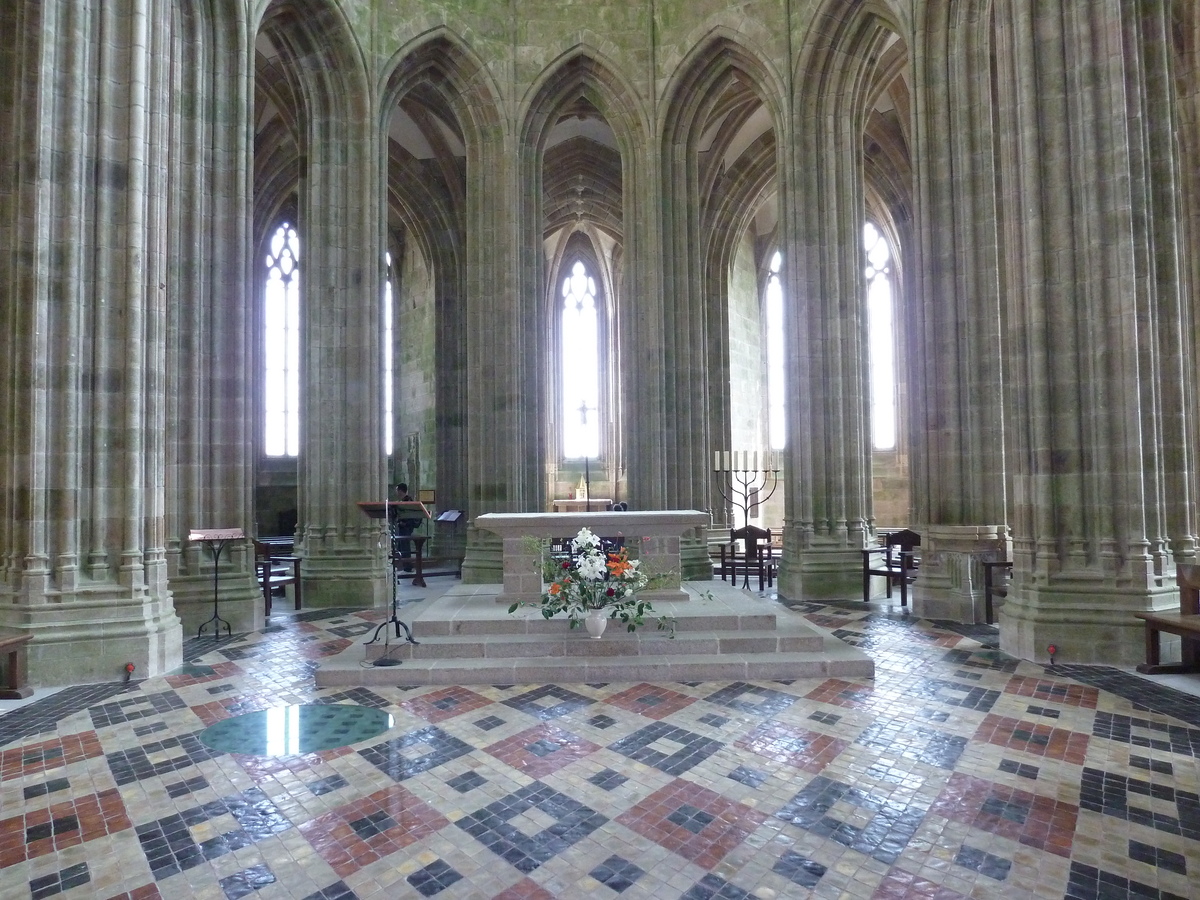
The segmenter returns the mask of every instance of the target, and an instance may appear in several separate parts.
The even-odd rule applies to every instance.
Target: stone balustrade
[[[640,560],[643,571],[650,576],[671,575],[674,583],[661,584],[641,592],[640,596],[654,603],[685,600],[689,597],[680,587],[681,557],[681,536],[689,530],[708,527],[711,519],[707,513],[694,510],[655,511],[485,514],[474,519],[475,526],[498,535],[503,540],[503,591],[496,600],[505,603],[538,601],[543,589],[540,552],[527,538],[550,538],[573,537],[585,526],[600,537],[623,537],[633,556]]]

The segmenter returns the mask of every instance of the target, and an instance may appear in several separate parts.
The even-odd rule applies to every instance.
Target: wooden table
[[[32,694],[32,689],[28,684],[27,644],[32,640],[32,634],[16,634],[14,635],[0,635],[0,654],[7,654],[8,659],[4,670],[5,678],[0,687],[0,699],[24,699]]]

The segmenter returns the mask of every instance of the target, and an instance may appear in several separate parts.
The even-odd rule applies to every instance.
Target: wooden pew
[[[1177,564],[1177,582],[1180,594],[1180,609],[1176,611],[1152,612],[1139,612],[1134,614],[1145,622],[1146,652],[1146,663],[1137,666],[1137,671],[1148,674],[1184,673],[1200,671],[1200,655],[1196,652],[1200,644],[1200,565]],[[1177,664],[1162,664],[1160,658],[1161,632],[1178,635],[1181,639],[1181,662]]]

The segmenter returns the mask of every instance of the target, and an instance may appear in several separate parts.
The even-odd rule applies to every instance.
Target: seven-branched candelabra
[[[778,486],[781,467],[781,454],[777,451],[733,451],[727,450],[714,452],[714,472],[717,477],[717,487],[727,504],[742,511],[742,524],[749,524],[750,508],[768,502]]]

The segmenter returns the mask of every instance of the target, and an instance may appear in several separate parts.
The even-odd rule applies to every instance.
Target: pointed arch
[[[340,3],[329,0],[275,0],[262,7],[258,33],[277,52],[279,73],[297,102],[298,202],[303,271],[300,281],[300,453],[298,463],[298,543],[304,557],[301,574],[306,597],[315,605],[372,605],[385,588],[383,561],[373,524],[364,521],[354,504],[357,498],[382,496],[384,479],[381,366],[381,305],[368,299],[381,296],[382,266],[367,261],[382,258],[381,230],[378,226],[379,167],[374,148],[373,90],[364,53]]]
[[[545,140],[554,123],[550,117],[578,96],[582,96],[598,110],[613,130],[624,162],[628,165],[628,156],[644,145],[650,130],[646,107],[631,84],[602,53],[584,44],[578,44],[547,65],[534,81],[521,105],[523,112],[518,146],[542,152]]]
[[[772,124],[776,131],[783,129],[786,110],[781,104],[787,95],[782,76],[772,62],[755,52],[738,39],[738,35],[726,27],[716,27],[693,47],[674,72],[663,94],[659,115],[663,123],[664,142],[679,140],[694,121],[699,110],[712,102],[711,94],[717,81],[731,71],[742,73],[761,100],[770,110]]]

